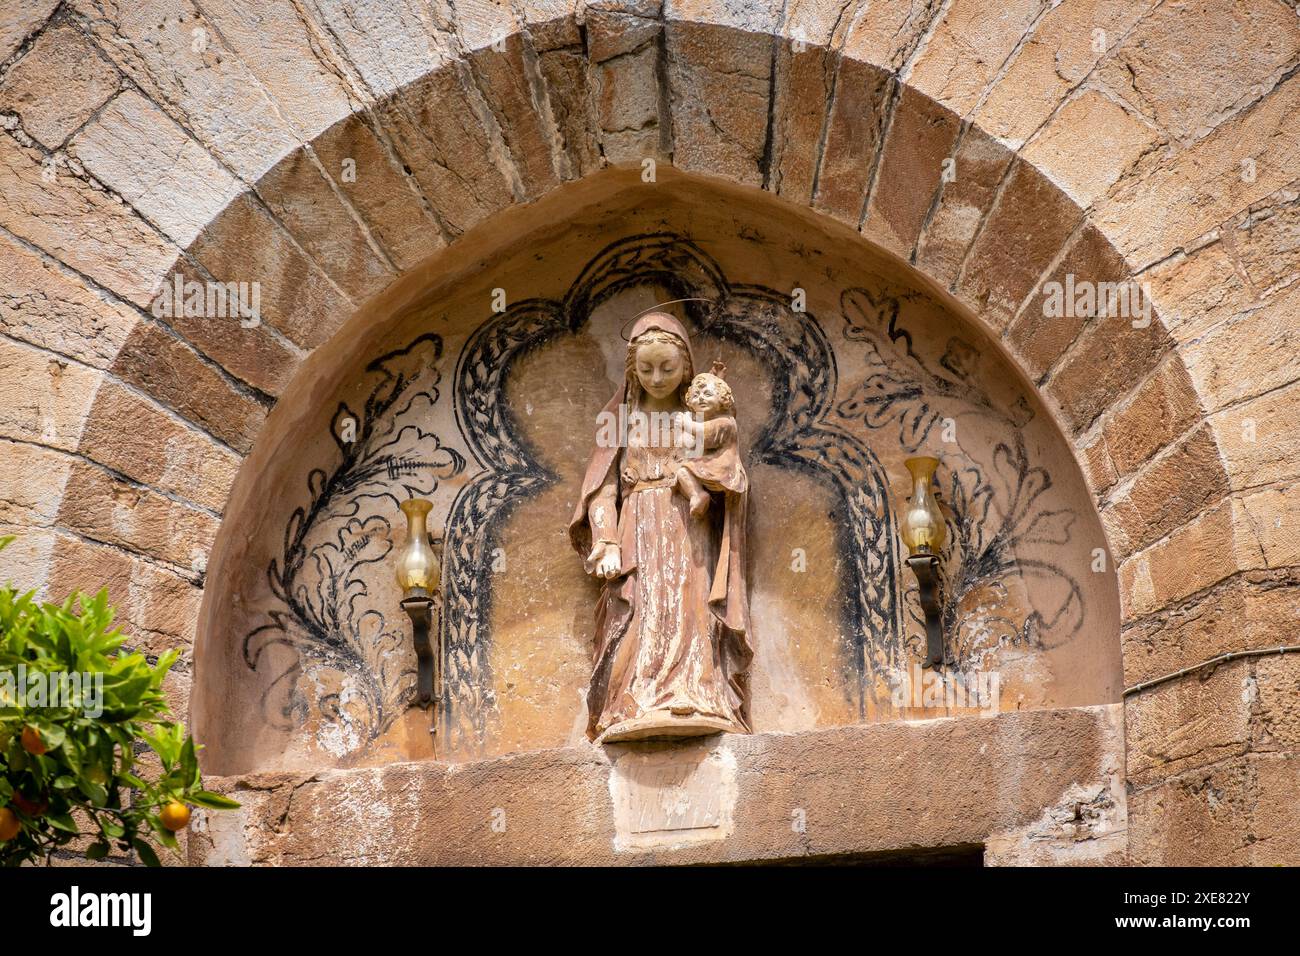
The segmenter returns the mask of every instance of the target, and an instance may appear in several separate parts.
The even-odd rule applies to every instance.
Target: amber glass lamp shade
[[[430,594],[440,586],[441,570],[440,564],[429,542],[427,527],[427,516],[432,506],[430,501],[418,498],[411,498],[401,503],[400,507],[407,519],[407,534],[397,553],[396,580],[408,597],[418,589]]]
[[[925,554],[937,554],[944,543],[946,532],[945,520],[933,491],[933,478],[939,463],[938,459],[931,457],[913,457],[903,462],[911,474],[913,491],[903,516],[902,529],[903,540],[912,555]]]

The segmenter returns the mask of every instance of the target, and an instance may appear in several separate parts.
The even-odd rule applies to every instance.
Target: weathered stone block
[[[58,524],[87,538],[146,555],[201,576],[219,524],[218,520],[208,512],[199,511],[141,486],[129,483],[88,462],[80,460],[72,464],[58,510]]]
[[[668,81],[671,94],[674,165],[684,170],[722,176],[732,181],[753,185],[764,184],[771,70],[775,39],[764,34],[704,27],[676,20],[670,15],[666,35]]]
[[[901,91],[884,144],[875,184],[872,189],[861,231],[865,237],[904,259],[909,258],[916,244],[936,191],[947,173],[944,164],[953,150],[960,128],[959,118],[945,108],[906,86]]]
[[[1262,295],[1270,295],[1297,282],[1300,277],[1300,190],[1293,188],[1284,189],[1251,206],[1247,214],[1240,217],[1227,227],[1234,250],[1253,286]]]
[[[364,100],[364,90],[353,66],[330,35],[330,31],[293,3],[276,2],[251,4],[238,0],[202,0],[203,11],[219,27],[223,41],[227,43],[274,103],[282,120],[302,142],[307,142],[346,117]],[[330,4],[317,9],[333,12]]]
[[[14,0],[8,6],[5,17],[0,22],[0,65],[8,60],[27,38],[32,33],[44,24],[59,5],[60,0]]]
[[[0,178],[5,184],[5,202],[0,205],[0,225],[136,305],[143,306],[150,302],[157,282],[178,256],[176,248],[119,202],[63,165],[45,165],[38,151],[21,146],[12,136],[0,134]]]
[[[963,117],[974,108],[1004,63],[1047,4],[1044,0],[1013,0],[991,7],[980,0],[953,0],[928,42],[917,56],[911,72],[911,83],[919,90]]]
[[[961,136],[953,156],[953,180],[941,184],[937,204],[917,243],[914,259],[916,266],[947,288],[955,285],[968,249],[996,195],[997,188],[1013,158],[1013,152],[975,126],[969,126]]]
[[[1125,683],[1132,686],[1231,651],[1275,646],[1283,635],[1297,627],[1297,608],[1300,604],[1300,572],[1286,571],[1249,571],[1237,574],[1217,584],[1197,590],[1198,581],[1188,581],[1180,590],[1187,591],[1189,585],[1195,593],[1125,628],[1122,634]],[[1183,554],[1188,563],[1201,557],[1196,552]]]
[[[1013,54],[1005,74],[998,78],[972,119],[993,135],[1017,147],[1033,134],[1077,84],[1083,81],[1106,52],[1114,48],[1126,32],[1153,4],[1155,0],[1083,0],[1052,6],[1035,25],[1025,43]]]
[[[41,444],[64,450],[77,448],[97,388],[104,377],[103,373],[38,348],[0,338],[0,437]]]
[[[1180,342],[1192,340],[1223,320],[1253,309],[1258,306],[1255,296],[1236,267],[1228,247],[1216,231],[1203,244],[1178,253],[1141,275],[1141,281],[1148,283],[1155,307],[1173,336]]]
[[[163,309],[160,299],[158,312],[165,313],[158,320],[171,328],[236,377],[268,395],[278,396],[304,357],[302,350],[267,322],[246,326],[227,309],[227,315],[185,315],[182,308]],[[174,303],[177,276],[181,281],[182,295],[188,282],[208,282],[211,274],[183,258],[161,282],[172,285]]]
[[[602,162],[597,124],[588,72],[587,60],[580,44],[539,51],[538,64],[559,143],[565,159],[561,166],[562,174],[569,179],[580,178],[598,170]]]
[[[1102,513],[1113,546],[1121,558],[1139,550],[1184,524],[1223,498],[1229,489],[1218,447],[1208,426],[1202,425],[1138,471],[1128,485],[1113,495],[1111,503]]]
[[[451,57],[450,22],[428,5],[409,0],[381,3],[315,4],[315,11],[349,65],[360,77],[374,98],[381,100],[444,65]]]
[[[356,214],[334,190],[334,186],[316,157],[303,147],[282,159],[257,182],[257,192],[274,214],[320,268],[351,298],[360,301],[383,290],[395,276],[395,271],[372,246],[368,230],[357,222]]]
[[[1172,5],[1157,4],[1099,69],[1100,79],[1118,96],[1177,138],[1200,138],[1276,81],[1278,76],[1293,64],[1300,37],[1295,15],[1281,4],[1226,4],[1205,0]]]
[[[377,242],[399,270],[408,270],[445,246],[437,221],[425,212],[418,186],[375,133],[367,116],[354,113],[321,133],[312,143],[312,149],[340,191],[361,216]]]
[[[1081,312],[1076,308],[1080,294],[1066,295],[1083,284],[1120,283],[1128,281],[1128,271],[1122,259],[1104,237],[1090,225],[1085,225],[1072,239],[1059,264],[1039,286],[1007,327],[1003,336],[1032,378],[1041,380],[1073,343],[1087,324],[1098,322],[1117,323],[1117,319],[1098,319],[1095,308]]]
[[[474,52],[469,58],[471,71],[499,130],[502,140],[517,171],[524,197],[534,199],[554,188],[568,171],[568,159],[558,138],[535,53],[520,34],[516,33],[502,43],[501,51],[491,47]]]
[[[333,285],[316,264],[301,253],[293,241],[249,192],[237,197],[189,248],[196,261],[219,282],[259,282],[261,321],[275,328],[299,347],[310,349],[321,343],[351,315],[352,305]],[[240,325],[235,317],[206,321],[232,326]]]
[[[769,172],[769,189],[795,202],[810,203],[817,174],[823,136],[839,63],[838,56],[823,47],[808,45],[799,50],[786,42],[777,47],[775,98],[773,105],[773,133],[772,154]]]
[[[658,30],[662,28],[656,23],[650,38],[632,50],[597,61],[592,53],[591,86],[603,154],[610,163],[640,164],[643,160],[671,153],[671,115],[661,101],[659,75]],[[599,38],[602,24],[611,29],[604,17],[589,23],[589,38]]]
[[[1045,390],[1057,402],[1068,425],[1077,433],[1084,431],[1108,408],[1130,393],[1154,371],[1168,352],[1171,344],[1158,315],[1151,311],[1148,316],[1110,315],[1093,321],[1081,334],[1068,353],[1046,380]],[[1147,323],[1136,329],[1133,322]]]
[[[1097,223],[1138,270],[1188,245],[1226,221],[1238,211],[1292,183],[1300,160],[1300,130],[1290,120],[1300,105],[1300,83],[1281,83],[1270,96],[1219,124],[1210,135],[1159,163],[1138,178],[1130,178],[1097,203]]]
[[[906,851],[983,843],[994,831],[1005,834],[1029,827],[1079,788],[1108,787],[1120,748],[1118,705],[1102,707],[1008,713],[991,718],[955,718],[784,734],[723,737],[685,746],[633,745],[545,750],[450,767],[428,761],[304,776],[284,773],[207,780],[210,787],[233,794],[247,808],[193,841],[191,862],[277,864],[309,861],[376,865],[406,863],[646,864],[724,862]],[[659,778],[676,780],[677,803],[665,805],[662,788],[637,786]],[[401,814],[411,825],[397,830],[373,825],[389,813]],[[1085,845],[1057,862],[1090,862],[1097,847]],[[1095,839],[1113,833],[1121,811],[1114,805],[1109,824],[1097,827]],[[657,833],[632,829],[628,820],[662,821]],[[621,793],[643,816],[616,809]],[[1015,772],[1018,786],[1008,789],[995,781]],[[645,754],[655,755],[659,765],[645,768]],[[1109,788],[1113,806],[1123,793]]]
[[[1104,434],[1098,433],[1080,452],[1080,461],[1094,498],[1100,500],[1118,479],[1118,473],[1110,457]]]
[[[251,183],[298,143],[242,59],[224,44],[219,26],[187,0],[144,0],[126,5],[100,0],[77,0],[72,4],[109,59],[139,86],[145,95],[188,127],[197,139],[246,183]]]
[[[1223,458],[1233,489],[1246,488],[1300,477],[1300,430],[1295,426],[1300,419],[1300,382],[1296,382],[1214,415],[1209,421]]]
[[[211,155],[151,103],[130,88],[119,95],[68,144],[71,154],[81,161],[89,173],[116,192],[181,247],[187,246],[240,192],[243,186],[213,159]]]
[[[1135,865],[1248,865],[1256,854],[1251,834],[1258,800],[1250,758],[1238,757],[1213,766],[1194,770],[1131,793],[1128,801],[1131,862]]]
[[[96,392],[89,421],[78,450],[89,458],[153,488],[170,492],[215,512],[222,510],[240,462],[236,454],[192,427],[187,426],[121,385],[107,383]]]
[[[1179,350],[1200,396],[1208,410],[1213,411],[1251,397],[1275,390],[1300,377],[1300,285],[1276,296],[1263,305],[1230,318],[1182,346]]]
[[[1300,654],[1261,656],[1254,661],[1258,712],[1255,723],[1252,749],[1300,752]]]
[[[847,50],[840,64],[834,99],[831,105],[813,198],[813,207],[856,229],[860,221],[872,167],[882,134],[889,101],[890,76],[878,67],[851,57]]]
[[[1012,165],[1008,179],[972,247],[955,289],[957,296],[970,305],[988,326],[998,332],[1005,329],[1043,273],[1061,251],[1081,217],[1080,211],[1062,192],[1030,164],[1018,159]]]
[[[56,537],[55,532],[43,529],[35,530],[27,523],[14,525],[0,525],[0,534],[15,536],[15,540],[0,552],[0,579],[21,593],[33,590],[38,600],[47,600],[51,598],[46,588]]]
[[[1134,472],[1161,449],[1174,441],[1202,416],[1198,394],[1182,361],[1177,355],[1169,354],[1151,377],[1146,380],[1133,395],[1111,412],[1103,428],[1110,458],[1121,478]]]
[[[111,369],[121,380],[136,387],[243,454],[249,452],[266,417],[266,408],[235,385],[178,338],[152,323],[142,322],[137,324],[130,337],[118,354]]]
[[[405,88],[396,97],[377,105],[375,112],[383,129],[390,135],[401,160],[453,239],[491,214],[511,204],[516,200],[517,173],[499,141],[493,139],[484,123],[491,122],[490,112],[474,90],[468,66],[462,62],[449,62]]]
[[[1089,207],[1100,197],[1141,157],[1159,142],[1159,133],[1147,123],[1102,94],[1087,90],[1064,106],[1023,151],[1022,155],[1056,183],[1080,206]]]
[[[93,367],[104,368],[108,366],[129,335],[138,318],[132,310],[105,294],[89,288],[67,268],[0,233],[0,329],[5,335],[79,360]]]
[[[1127,697],[1125,707],[1127,778],[1131,785],[1141,787],[1185,771],[1244,754],[1248,750],[1251,711],[1255,695],[1249,660],[1236,660],[1216,668],[1172,680]]]
[[[71,457],[37,445],[0,439],[0,509],[0,526],[24,528],[48,527],[54,523],[73,462]]]
[[[76,27],[64,22],[43,32],[19,62],[11,67],[0,86],[0,110],[16,113],[25,131],[50,151],[59,148],[71,133],[77,130],[118,90],[120,79],[118,72],[100,56],[96,49]]]

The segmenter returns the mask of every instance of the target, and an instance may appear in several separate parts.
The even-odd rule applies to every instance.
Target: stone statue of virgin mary
[[[569,529],[571,542],[585,561],[585,569],[603,582],[595,614],[595,663],[588,694],[589,737],[602,743],[654,738],[749,732],[748,671],[752,658],[746,585],[745,529],[748,481],[735,450],[735,418],[725,417],[704,425],[715,442],[730,441],[736,465],[725,469],[700,470],[709,499],[692,507],[692,497],[684,492],[679,477],[699,445],[663,440],[663,429],[635,427],[638,421],[681,421],[688,415],[686,396],[696,372],[689,336],[679,320],[655,311],[636,320],[628,337],[625,380],[601,414],[633,422],[622,441],[608,441],[608,430],[600,431]]]

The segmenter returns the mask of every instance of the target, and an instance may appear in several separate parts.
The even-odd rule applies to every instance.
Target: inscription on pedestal
[[[616,850],[663,848],[724,839],[732,832],[736,792],[736,766],[734,756],[724,749],[679,748],[646,752],[629,752],[619,757],[612,767],[610,786],[613,801],[616,831],[614,845]]]

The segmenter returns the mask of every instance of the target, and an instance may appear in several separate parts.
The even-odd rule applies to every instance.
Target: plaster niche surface
[[[916,272],[837,224],[761,193],[666,171],[652,184],[625,170],[608,170],[492,220],[368,305],[310,359],[278,405],[239,477],[208,572],[192,711],[211,773],[305,770],[436,758],[453,762],[572,745],[584,745],[596,583],[586,576],[565,535],[600,409],[624,374],[621,328],[630,316],[666,299],[704,298],[670,307],[690,329],[701,365],[720,357],[729,371],[751,484],[750,593],[753,623],[752,718],[755,734],[989,712],[988,700],[942,699],[921,676],[925,629],[896,525],[910,487],[903,459],[919,453],[940,457],[939,484],[952,519],[944,555],[946,637],[971,685],[995,693],[1000,712],[1116,703],[1121,687],[1118,592],[1100,523],[1069,447],[1048,410],[997,347]],[[444,701],[435,737],[426,712],[411,706],[416,664],[391,558],[404,530],[397,503],[411,493],[433,500],[430,526],[443,540]]]

